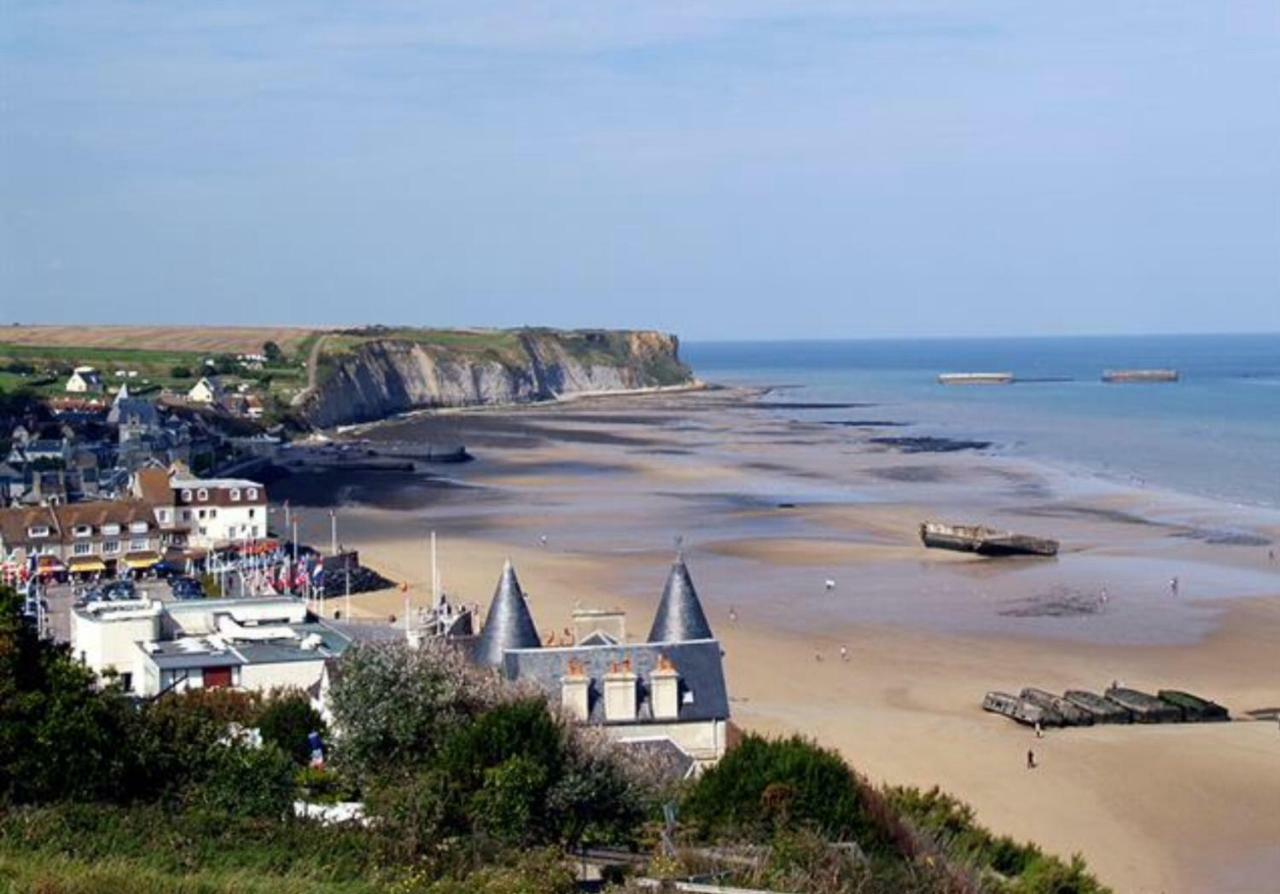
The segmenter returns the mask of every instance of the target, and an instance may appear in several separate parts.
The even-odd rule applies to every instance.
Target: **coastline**
[[[1253,890],[1275,871],[1273,845],[1280,837],[1273,766],[1277,737],[1273,723],[1054,731],[1036,743],[1043,769],[1028,777],[1019,763],[1032,734],[978,708],[983,691],[1027,685],[1098,688],[1115,678],[1143,688],[1184,687],[1227,703],[1238,714],[1280,703],[1272,683],[1280,630],[1280,578],[1262,549],[1192,535],[1229,526],[1271,538],[1280,530],[1273,514],[1074,476],[1034,461],[992,453],[910,454],[867,447],[872,431],[817,425],[727,389],[686,394],[594,395],[585,400],[392,420],[365,432],[383,450],[410,444],[444,423],[475,435],[478,460],[413,493],[422,498],[380,507],[347,489],[328,493],[342,507],[343,538],[360,547],[370,565],[408,586],[415,605],[427,598],[426,536],[439,530],[444,583],[454,599],[486,604],[504,556],[511,555],[530,591],[535,620],[544,631],[564,625],[574,604],[625,608],[633,636],[646,630],[676,535],[680,533],[713,626],[725,646],[736,720],[751,729],[804,732],[841,749],[858,768],[880,782],[939,785],[973,804],[982,823],[1064,855],[1081,850],[1103,880],[1123,891]],[[982,520],[1064,539],[1058,560],[995,562],[924,549],[913,536],[919,519],[935,515]],[[1038,613],[1057,586],[1093,595],[1107,587],[1106,609],[1062,616]],[[401,613],[405,598],[395,592],[353,597],[353,612],[372,617]],[[1184,595],[1174,602],[1165,589],[1170,572],[1184,579]],[[321,537],[326,518],[313,512],[303,522]],[[821,592],[825,577],[839,582],[832,595]]]

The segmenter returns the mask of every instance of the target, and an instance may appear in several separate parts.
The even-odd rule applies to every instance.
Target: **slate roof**
[[[588,721],[593,724],[604,724],[603,679],[613,665],[630,659],[632,670],[638,675],[637,722],[654,722],[649,687],[649,675],[657,665],[659,656],[664,656],[672,662],[680,676],[678,722],[728,719],[730,715],[720,644],[713,638],[693,642],[652,643],[608,646],[534,647],[508,651],[501,665],[507,679],[526,681],[537,685],[553,702],[561,698],[562,677],[568,673],[570,660],[580,662],[590,679]],[[692,699],[686,702],[686,693],[692,693]]]
[[[541,642],[513,567],[508,559],[505,565],[488,612],[482,632],[472,655],[474,662],[491,666],[502,665],[504,652],[515,649],[536,649]]]
[[[672,567],[647,640],[652,643],[665,643],[712,639],[713,635],[683,557],[679,555]]]

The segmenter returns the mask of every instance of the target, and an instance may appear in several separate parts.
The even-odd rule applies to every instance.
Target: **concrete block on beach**
[[[1076,705],[1064,698],[1034,687],[1026,687],[1021,692],[1021,699],[1041,708],[1047,716],[1054,717],[1059,721],[1056,725],[1067,726],[1088,726],[1093,724],[1094,720],[1091,712]]]
[[[1162,723],[1179,722],[1183,720],[1183,711],[1180,707],[1143,692],[1123,687],[1113,687],[1106,690],[1105,697],[1132,712],[1134,723]]]
[[[1128,724],[1133,722],[1133,713],[1122,705],[1089,691],[1079,690],[1069,690],[1064,693],[1064,699],[1071,704],[1090,713],[1095,724]]]

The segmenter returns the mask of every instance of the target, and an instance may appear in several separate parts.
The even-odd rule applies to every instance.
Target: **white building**
[[[283,598],[209,599],[163,604],[150,599],[92,603],[71,612],[71,642],[73,654],[98,675],[116,674],[126,690],[146,698],[168,691],[220,687],[264,691],[280,687],[310,688],[319,684],[326,661],[342,654],[353,642],[349,636],[308,614],[303,600],[285,597]]]
[[[199,379],[187,393],[188,399],[195,403],[214,405],[220,405],[223,399],[223,390],[216,378],[205,376]]]
[[[176,523],[188,525],[188,545],[204,548],[216,548],[266,537],[268,532],[267,514],[268,504],[265,487],[259,483],[244,479],[203,479],[175,475],[170,479]]]
[[[65,384],[65,390],[70,393],[102,393],[105,387],[100,375],[93,366],[77,366]]]
[[[268,500],[265,486],[255,481],[229,478],[207,479],[196,478],[188,472],[174,472],[154,467],[141,470],[133,477],[132,489],[135,495],[153,505],[157,524],[172,546],[217,549],[268,537]]]

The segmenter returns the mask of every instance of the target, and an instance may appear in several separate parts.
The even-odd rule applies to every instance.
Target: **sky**
[[[1243,0],[890,1],[760,0],[454,2],[0,0],[0,322],[632,326],[664,329],[692,339],[1280,331],[1280,3]]]

